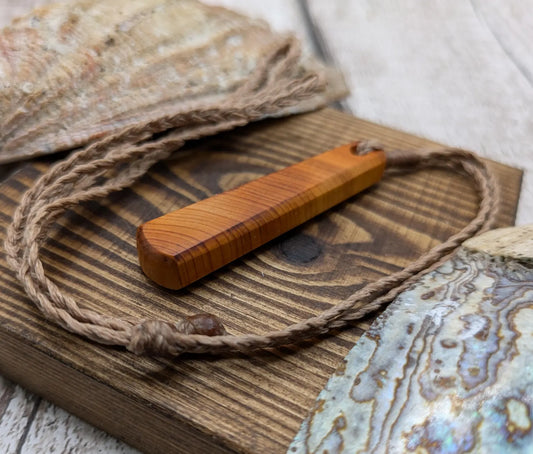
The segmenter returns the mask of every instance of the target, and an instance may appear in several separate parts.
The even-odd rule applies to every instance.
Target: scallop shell
[[[288,450],[288,454],[347,453],[399,454],[408,452],[439,453],[532,453],[533,434],[533,225],[520,227],[496,230],[470,240],[447,262],[398,297],[376,321],[346,357],[342,365],[330,379]]]
[[[42,7],[15,21],[0,32],[0,164],[16,160],[82,146],[130,125],[152,120],[166,113],[185,110],[194,105],[217,102],[243,85],[265,51],[286,37],[273,33],[264,22],[253,20],[226,9],[205,5],[193,0],[123,0],[105,1],[84,0]],[[327,91],[286,111],[280,111],[279,115],[313,109],[345,94],[345,87],[336,74]],[[301,68],[312,68],[334,74],[315,62],[300,62]]]

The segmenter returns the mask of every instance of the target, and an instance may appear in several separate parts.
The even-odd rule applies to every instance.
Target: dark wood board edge
[[[148,405],[135,401],[133,397],[101,382],[52,357],[34,345],[29,344],[28,340],[8,333],[3,328],[0,344],[0,373],[7,378],[110,434],[141,451],[158,454],[179,453],[206,453],[221,454],[236,453],[233,449],[224,446],[222,440],[218,440],[177,418],[160,413],[157,407]],[[69,388],[59,385],[64,381],[71,383]]]

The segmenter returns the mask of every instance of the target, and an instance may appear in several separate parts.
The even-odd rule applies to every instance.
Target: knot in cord
[[[128,350],[138,355],[143,354],[160,357],[169,356],[178,356],[185,350],[181,347],[169,343],[176,333],[185,334],[192,334],[192,325],[183,319],[175,323],[156,320],[146,320],[132,327],[130,342],[128,346]]]
[[[217,336],[226,335],[226,330],[218,318],[211,314],[198,314],[188,317],[180,317],[173,323],[165,321],[155,320],[144,320],[131,328],[130,341],[127,349],[136,354],[145,354],[153,356],[177,356],[183,352],[185,348],[179,344],[179,335],[194,335]]]

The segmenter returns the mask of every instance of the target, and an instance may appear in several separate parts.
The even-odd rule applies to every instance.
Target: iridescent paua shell
[[[533,226],[493,231],[468,242],[454,257],[401,295],[377,320],[351,351],[321,393],[289,449],[289,453],[459,453],[533,453]]]
[[[194,0],[75,0],[38,8],[0,31],[0,163],[82,146],[130,125],[147,122],[162,116],[220,102],[245,83],[260,60],[272,46],[280,44],[286,37],[272,32],[264,22],[251,19],[223,8],[208,6]],[[333,77],[327,89],[285,111],[280,110],[279,115],[313,109],[346,93],[339,76],[313,61],[294,62],[297,69],[322,71]]]

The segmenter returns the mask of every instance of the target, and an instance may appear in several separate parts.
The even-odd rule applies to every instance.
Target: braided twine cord
[[[103,344],[122,346],[135,353],[159,356],[176,356],[184,352],[204,352],[249,351],[299,342],[360,318],[391,301],[422,275],[436,268],[467,239],[489,228],[495,219],[497,200],[494,179],[484,163],[474,154],[458,149],[443,149],[420,152],[406,151],[387,152],[387,172],[401,172],[433,167],[450,169],[468,176],[474,184],[480,200],[478,214],[465,228],[400,271],[369,284],[346,299],[316,316],[274,332],[234,336],[215,330],[215,335],[207,335],[187,319],[172,321],[118,318],[80,307],[74,298],[64,292],[46,276],[39,255],[52,225],[65,211],[81,202],[104,197],[110,193],[130,186],[155,163],[167,157],[187,141],[237,127],[275,113],[323,91],[324,80],[319,74],[302,72],[298,67],[299,49],[295,41],[288,39],[272,49],[257,68],[252,77],[231,96],[217,105],[190,107],[148,123],[135,125],[95,143],[59,162],[47,172],[25,193],[8,229],[5,246],[8,261],[30,298],[46,317],[69,331]],[[364,145],[360,152],[372,151],[372,146]],[[153,135],[162,132],[166,134],[153,139]]]

